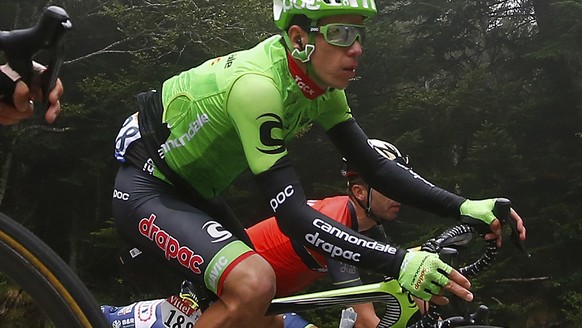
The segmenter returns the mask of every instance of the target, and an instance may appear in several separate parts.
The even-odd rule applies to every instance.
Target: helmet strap
[[[375,221],[376,225],[381,225],[382,221],[383,220],[376,215],[375,215],[371,209],[372,193],[372,187],[368,187],[368,193],[365,205],[361,200],[356,197],[352,191],[351,186],[348,189],[348,193],[351,199],[353,199],[360,207],[364,209],[366,216],[374,221]]]
[[[381,225],[381,221],[383,221],[376,215],[373,212],[371,208],[372,196],[372,187],[368,187],[367,204],[367,205],[368,206],[364,207],[367,217],[368,217],[376,222],[377,225]]]
[[[317,28],[318,26],[318,20],[311,20],[311,22],[310,31],[308,32],[309,36],[309,41],[306,47],[306,49],[308,45],[312,45],[313,47],[313,53],[315,50],[315,40],[317,36],[318,32],[319,33]],[[310,59],[306,63],[307,73],[314,81],[320,85],[325,85],[321,79],[319,77],[316,72]],[[311,57],[311,52],[310,55]]]

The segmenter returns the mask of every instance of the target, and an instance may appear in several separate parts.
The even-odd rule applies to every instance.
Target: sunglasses
[[[322,34],[327,43],[337,46],[342,47],[351,47],[357,39],[360,43],[360,45],[364,41],[366,33],[365,31],[365,27],[361,25],[338,23],[333,23],[322,26],[311,28],[311,32],[318,32]]]

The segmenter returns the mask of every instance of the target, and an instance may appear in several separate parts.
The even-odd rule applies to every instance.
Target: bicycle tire
[[[99,306],[91,293],[64,261],[48,246],[39,238],[23,226],[0,212],[0,272],[5,274],[25,291],[56,327],[107,327],[107,324]]]

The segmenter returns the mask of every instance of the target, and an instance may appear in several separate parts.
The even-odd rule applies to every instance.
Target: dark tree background
[[[582,3],[578,1],[541,0],[521,1],[431,0],[377,1],[381,13],[368,23],[369,30],[358,78],[347,89],[354,115],[371,137],[389,140],[412,157],[413,169],[439,186],[474,199],[498,196],[509,197],[527,224],[529,259],[506,242],[496,266],[473,282],[477,300],[492,307],[492,323],[513,327],[577,327],[582,319],[582,269],[577,252],[582,246],[580,208],[582,176],[581,134],[582,60]],[[61,75],[67,91],[62,101],[64,111],[55,124],[47,128],[40,116],[11,127],[0,127],[0,210],[26,225],[56,250],[74,269],[101,302],[123,304],[140,298],[162,296],[175,291],[178,279],[159,268],[149,266],[142,283],[114,260],[124,245],[112,228],[110,206],[113,180],[117,165],[112,156],[115,135],[124,118],[135,110],[133,95],[142,90],[158,87],[163,80],[208,58],[252,46],[275,31],[271,20],[271,1],[246,2],[236,1],[107,0],[61,1],[3,0],[0,15],[0,31],[32,26],[45,6],[52,4],[63,6],[73,19],[74,29],[66,37],[67,58]],[[290,150],[309,197],[318,198],[344,192],[344,184],[339,175],[340,157],[319,127],[315,126],[290,145]],[[415,245],[454,221],[405,207],[398,222],[385,226],[395,243],[405,246]],[[232,205],[247,226],[269,215],[248,173],[244,175],[227,191]],[[337,313],[311,313],[322,327],[336,326]],[[325,281],[313,288],[327,288]]]

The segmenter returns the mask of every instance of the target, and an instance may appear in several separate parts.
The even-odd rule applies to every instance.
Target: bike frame
[[[385,302],[394,300],[395,296],[393,295],[394,285],[390,282],[396,282],[392,278],[386,281],[358,286],[330,290],[299,295],[274,299],[271,304],[267,312],[269,315],[318,309],[334,306],[349,304],[355,304],[371,302]]]

